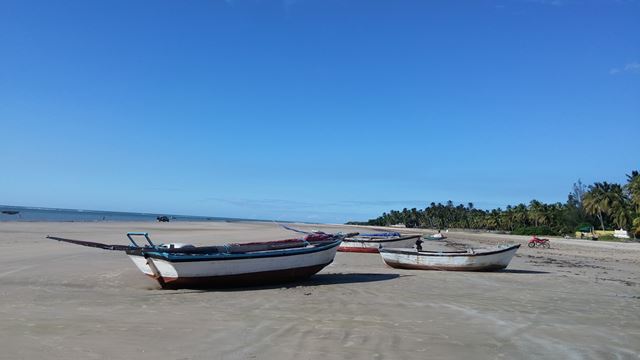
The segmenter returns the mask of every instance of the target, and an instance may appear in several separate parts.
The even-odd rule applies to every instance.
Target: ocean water
[[[252,219],[242,219],[218,217],[194,216],[164,214],[120,212],[88,210],[64,209],[28,207],[0,205],[0,222],[5,221],[43,221],[66,222],[83,222],[106,221],[157,221],[157,216],[165,216],[169,217],[171,221],[239,221],[244,220],[261,221]]]

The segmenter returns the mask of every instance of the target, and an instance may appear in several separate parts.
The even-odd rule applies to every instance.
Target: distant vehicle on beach
[[[9,210],[5,210],[1,212],[4,214],[11,215],[13,215],[19,214],[19,211]]]
[[[541,247],[546,249],[550,248],[550,244],[549,239],[543,238],[538,238],[537,236],[533,235],[531,239],[528,242],[528,248]]]
[[[170,218],[166,216],[158,216],[157,219],[158,222],[169,222],[170,220]]]

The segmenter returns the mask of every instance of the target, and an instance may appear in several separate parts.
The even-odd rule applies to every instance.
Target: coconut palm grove
[[[508,205],[505,209],[498,208],[489,210],[477,209],[472,203],[455,205],[451,200],[445,204],[433,202],[423,210],[415,208],[389,211],[384,213],[379,217],[365,222],[349,222],[348,224],[362,225],[387,226],[401,224],[411,228],[415,227],[439,229],[457,228],[502,231],[523,235],[565,235],[586,229],[595,228],[603,230],[622,229],[629,230],[634,237],[640,236],[640,172],[634,170],[627,176],[627,184],[597,182],[588,186],[579,181],[573,184],[573,189],[564,204],[559,202],[547,204],[534,199],[527,204]]]

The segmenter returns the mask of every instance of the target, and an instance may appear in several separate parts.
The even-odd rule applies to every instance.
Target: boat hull
[[[330,245],[309,249],[295,249],[288,251],[272,251],[261,254],[224,254],[217,256],[190,256],[172,257],[160,255],[128,254],[134,263],[143,273],[156,279],[163,288],[209,288],[263,285],[303,280],[317,273],[333,261],[339,242]]]
[[[256,286],[271,285],[299,281],[307,279],[315,274],[331,263],[323,264],[305,267],[240,274],[191,277],[164,277],[161,286],[166,289],[170,289],[191,288],[195,289],[200,288],[226,288]],[[152,274],[145,274],[154,279],[159,280]]]
[[[520,245],[515,245],[506,248],[483,252],[419,252],[409,249],[384,249],[380,251],[384,262],[391,267],[405,269],[434,270],[457,271],[492,271],[504,269],[508,266]]]
[[[411,248],[420,237],[420,235],[415,235],[411,236],[407,236],[393,239],[359,239],[355,238],[351,239],[344,239],[337,251],[346,252],[371,253],[378,253],[380,248],[388,247],[399,248]]]

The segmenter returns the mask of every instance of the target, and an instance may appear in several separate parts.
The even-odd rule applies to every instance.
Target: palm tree
[[[624,191],[622,186],[618,184],[612,184],[610,192],[608,194],[610,206],[610,210],[609,214],[612,218],[613,221],[616,226],[621,229],[628,228],[631,222],[630,219],[630,201],[626,195]]]
[[[583,203],[585,210],[588,214],[596,216],[600,222],[602,230],[605,230],[603,218],[603,215],[609,211],[609,200],[607,194],[611,186],[606,182],[601,183],[597,182],[595,184],[590,186],[588,192],[584,194]]]
[[[628,183],[624,186],[629,194],[631,201],[635,208],[636,212],[640,213],[640,172],[635,170],[631,172],[633,173],[627,175]]]
[[[514,227],[523,227],[527,225],[528,213],[528,211],[525,205],[521,203],[514,207]]]
[[[501,224],[500,221],[501,210],[499,207],[498,209],[494,209],[487,213],[486,221],[486,225],[489,230],[495,230],[499,229]]]
[[[588,191],[584,196],[584,204],[585,210],[588,214],[596,216],[600,222],[602,230],[605,230],[604,221],[604,216],[615,216],[618,220],[616,221],[617,225],[624,223],[622,213],[625,212],[625,202],[624,195],[622,191],[622,187],[618,184],[610,184],[606,182],[597,182],[590,186]]]
[[[545,205],[537,200],[531,200],[529,207],[529,216],[534,223],[537,228],[541,224],[547,223],[546,222]]]
[[[521,204],[514,206],[507,206],[506,210],[497,209],[489,210],[476,209],[473,203],[462,204],[455,206],[451,200],[444,204],[432,202],[423,210],[403,208],[402,211],[392,210],[366,222],[371,225],[388,225],[402,223],[410,227],[416,226],[437,228],[454,227],[479,229],[514,230],[534,225],[538,227],[542,225],[548,226],[553,232],[559,234],[569,232],[579,224],[597,219],[602,229],[613,226],[624,228],[632,227],[636,235],[640,234],[640,172],[636,170],[627,175],[628,182],[625,186],[604,182],[595,183],[587,188],[579,181],[575,183],[566,203],[545,204],[537,200],[532,200],[529,205]]]
[[[632,232],[635,238],[640,232],[640,172],[636,170],[627,175],[628,182],[625,186],[625,190],[627,191],[630,201],[631,209],[635,211],[635,214],[632,215],[633,218],[632,223]]]
[[[502,217],[501,222],[502,226],[503,224],[504,230],[514,231],[514,211],[512,206],[508,204],[504,212],[502,212]]]

